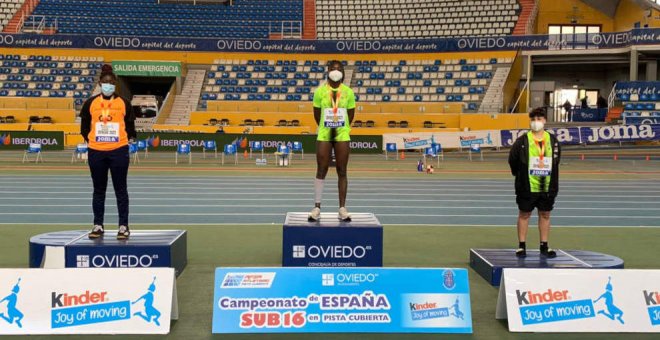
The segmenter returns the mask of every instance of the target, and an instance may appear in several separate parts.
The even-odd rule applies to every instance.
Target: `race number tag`
[[[331,107],[325,110],[324,119],[324,127],[329,128],[340,128],[346,126],[347,118],[348,117],[346,108],[337,108],[336,115]]]
[[[96,142],[105,142],[114,143],[119,142],[119,133],[120,123],[108,123],[98,122],[95,124],[96,138]]]
[[[530,162],[530,168],[529,166],[530,175],[534,176],[545,177],[550,176],[552,172],[552,157],[545,157],[542,159],[539,157],[531,157]]]

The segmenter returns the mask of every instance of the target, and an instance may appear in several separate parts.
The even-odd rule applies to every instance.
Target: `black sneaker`
[[[103,237],[104,233],[104,229],[103,226],[99,225],[94,225],[93,229],[88,233],[88,238],[91,239],[95,239]]]
[[[554,258],[557,256],[556,251],[550,248],[542,248],[544,247],[540,248],[540,254],[548,258]]]
[[[519,248],[515,251],[516,257],[521,258],[525,258],[526,256],[526,249],[524,248]]]
[[[128,239],[130,235],[130,231],[128,226],[122,226],[119,226],[117,237],[118,240],[124,240]]]

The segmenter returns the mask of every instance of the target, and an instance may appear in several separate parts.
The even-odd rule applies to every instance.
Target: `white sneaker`
[[[350,222],[351,220],[351,215],[350,215],[345,207],[341,207],[339,210],[338,215],[339,220],[347,222]]]
[[[321,211],[319,207],[314,207],[308,216],[308,221],[313,222],[317,221],[319,220],[321,215]]]

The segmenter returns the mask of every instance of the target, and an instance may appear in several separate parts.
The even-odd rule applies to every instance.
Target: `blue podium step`
[[[342,267],[382,267],[383,239],[383,227],[373,213],[351,213],[352,222],[342,222],[337,217],[337,213],[322,213],[319,222],[308,222],[308,213],[293,212],[287,213],[283,228],[283,241],[282,266]]]
[[[51,268],[64,267],[68,268],[129,267],[174,267],[177,276],[183,271],[187,263],[187,233],[183,230],[132,230],[130,238],[124,241],[117,240],[114,233],[110,231],[102,238],[95,240],[90,240],[87,236],[88,231],[62,231],[37,235],[30,238],[30,267],[35,268],[46,267]]]
[[[481,276],[493,286],[499,286],[503,268],[588,268],[599,269],[608,268],[615,269],[624,267],[624,261],[617,257],[610,255],[595,252],[579,250],[563,250],[557,249],[557,257],[550,259],[540,255],[539,250],[527,250],[527,257],[523,258],[516,258],[514,249],[470,249],[470,266]]]

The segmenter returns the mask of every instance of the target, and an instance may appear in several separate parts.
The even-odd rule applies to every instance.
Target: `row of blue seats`
[[[116,3],[124,2],[131,3],[157,3],[157,0],[109,0]],[[41,3],[67,4],[76,3],[76,2],[77,1],[66,0],[41,0]],[[98,2],[94,0],[87,0],[85,1],[78,1],[77,2],[87,4],[92,4]],[[104,3],[108,0],[103,0]],[[241,0],[237,0],[235,1],[239,1]]]
[[[43,97],[44,93],[41,91],[27,91],[19,90],[11,96],[26,97]],[[66,91],[49,91],[48,97],[52,97],[55,98],[59,97],[61,98],[66,97]],[[78,106],[82,105],[84,102],[84,98],[85,98],[84,93],[80,93],[80,98],[75,99],[74,104]],[[9,90],[0,90],[0,97],[5,97],[9,96]],[[75,97],[75,92],[74,95]]]
[[[379,65],[377,61],[376,60],[366,61],[368,60],[360,61],[359,60],[355,62],[355,66],[377,66]],[[437,66],[442,65],[442,60],[434,60],[434,65],[425,65],[428,66]],[[398,64],[398,66],[407,66],[407,61],[405,60],[400,60]],[[460,59],[459,61],[459,65],[467,65],[467,59]],[[497,64],[497,58],[491,58],[489,61],[490,64]]]
[[[33,82],[48,82],[52,83],[57,81],[55,76],[36,75],[31,77],[29,81]],[[28,81],[23,75],[9,75],[7,78],[8,81]],[[79,77],[77,82],[86,83],[91,83],[95,82],[94,77]],[[63,76],[62,82],[67,83],[72,81],[72,76]]]
[[[298,66],[298,61],[294,60],[276,60],[275,62],[275,66]],[[257,65],[257,66],[264,65],[270,65],[271,61],[267,60],[248,60],[246,65],[250,66]],[[311,61],[306,59],[303,63],[304,66],[316,66],[320,65],[318,60]]]
[[[1,88],[8,89],[28,89],[28,83],[23,83],[5,82]],[[53,88],[53,85],[49,83],[44,84],[39,82],[36,86],[36,89],[41,90],[49,90]],[[67,84],[65,83],[60,85],[60,90],[74,90],[77,88],[76,84]],[[86,84],[84,87],[85,90],[90,91],[94,88],[91,84]]]
[[[179,18],[180,19],[151,18],[147,21],[140,17],[135,18],[122,18],[121,24],[127,24],[136,25],[141,28],[147,27],[151,27],[155,25],[174,25],[178,26],[191,24],[207,26],[219,25],[230,26],[238,26],[255,27],[261,25],[265,25],[267,26],[273,23],[273,21],[250,20],[245,18],[241,19],[231,20],[224,18],[220,21],[217,19],[196,19],[194,23],[191,23],[189,19]],[[96,17],[90,17],[73,15],[59,17],[45,18],[46,23],[53,23],[57,20],[59,26],[63,23],[74,24],[79,24],[98,23],[99,19]]]
[[[270,101],[273,97],[269,94],[248,94],[247,99],[249,101]],[[306,100],[313,100],[313,95],[308,95],[304,97],[300,94],[290,94],[285,97],[285,101],[296,101]],[[228,93],[224,95],[224,100],[242,100],[240,94],[232,94]],[[216,100],[221,98],[214,94],[214,96],[209,98],[209,100]],[[206,106],[206,101],[201,101],[201,105],[204,109]],[[358,95],[355,99],[357,100]]]
[[[82,69],[50,69],[49,74],[54,75],[63,75],[78,76],[82,75]],[[28,75],[32,75],[36,74],[36,69],[32,68],[27,68],[19,70],[19,75],[21,78],[23,74]],[[0,68],[0,74],[11,74],[12,72],[11,68]],[[97,75],[97,70],[89,70],[89,75]],[[17,80],[22,80],[22,78]]]
[[[460,102],[464,99],[462,95],[448,95],[445,101],[450,102]],[[476,110],[478,107],[476,103],[469,103],[467,108],[469,109],[467,110]],[[413,97],[413,101],[418,102],[422,102],[423,100],[423,96],[421,95],[416,95]],[[391,96],[389,95],[384,95],[380,98],[383,102],[387,102],[391,101]]]
[[[660,95],[653,93],[655,94],[641,94],[637,95],[637,101],[660,101]],[[616,98],[622,101],[628,101],[632,100],[632,98],[630,94],[619,94]]]
[[[276,72],[276,66],[271,66],[267,65],[259,66],[256,65],[251,67],[252,70],[250,72]],[[248,72],[248,69],[248,66],[238,65],[233,65],[229,71],[234,72]],[[322,73],[326,71],[324,67],[314,65],[310,67],[310,73]],[[298,70],[297,66],[280,66],[282,67],[280,72],[297,72]],[[221,72],[228,71],[228,67],[224,65],[219,65],[215,67],[215,70]]]
[[[112,2],[115,3],[145,3],[158,4],[161,2],[158,0],[40,0],[44,3],[65,4],[91,4]],[[233,4],[237,6],[244,6],[247,4],[252,4],[265,3],[272,2],[272,0],[233,0]],[[301,0],[282,0],[283,3],[294,3]],[[201,4],[199,6],[207,6]],[[191,1],[187,3],[192,4]],[[168,3],[171,4],[177,4],[175,3]],[[161,4],[165,6],[165,3]]]
[[[44,97],[44,92],[37,90],[18,90],[15,92],[15,96],[20,97]],[[66,91],[49,91],[48,97],[66,97]],[[74,91],[73,96],[75,98],[87,98],[92,94],[89,92]],[[0,96],[9,96],[9,91],[7,90],[0,91]]]
[[[245,81],[245,85],[250,86],[269,86],[268,80],[262,79],[248,79]],[[238,79],[218,79],[215,81],[215,85],[227,85],[238,86]],[[291,80],[285,79],[281,81],[281,86],[298,86],[298,80]],[[318,80],[304,80],[304,86],[318,86],[321,82]]]
[[[191,37],[212,38],[240,38],[261,39],[265,39],[269,37],[269,34],[265,32],[261,33],[257,33],[245,34],[241,32],[227,32],[220,34],[212,32],[195,32],[197,31],[183,32],[155,31],[145,31],[129,30],[125,31],[119,30],[101,30],[101,31],[94,29],[64,29],[59,31],[59,33],[68,34],[88,34],[86,35],[97,34],[123,36],[127,35],[131,36],[170,37],[186,37],[193,38]]]
[[[28,62],[24,61],[12,61],[6,60],[1,63],[3,67],[23,68],[27,67]],[[48,62],[37,61],[33,63],[33,67],[40,68],[58,68],[58,62]],[[102,65],[101,63],[88,63],[87,68],[91,69],[98,68],[100,69]],[[64,68],[73,68],[74,63],[70,62],[65,62],[63,69]]]
[[[287,73],[265,73],[264,78],[267,79],[287,79],[289,74]],[[294,73],[294,79],[298,79],[302,80],[309,79],[310,77],[309,73]],[[249,73],[237,73],[236,78],[241,79],[250,79],[254,74],[247,72]],[[218,81],[222,82],[222,79],[230,79],[230,74],[226,72],[221,74],[219,79],[216,79],[216,84],[219,85]],[[213,74],[216,76],[218,75]]]
[[[374,66],[358,66],[357,69],[357,73],[369,73],[373,72]],[[477,71],[477,65],[461,65],[461,71],[466,72],[473,72]],[[439,65],[434,65],[428,66],[428,65],[423,68],[423,72],[439,72]],[[402,66],[396,66],[392,69],[394,73],[402,73]]]
[[[622,113],[622,117],[638,117],[642,116],[642,112],[630,111],[625,111]],[[649,116],[654,117],[660,117],[660,112],[656,111],[654,111],[649,113]]]
[[[229,13],[272,10],[279,11],[294,11],[303,9],[302,3],[298,4],[290,4],[279,1],[272,1],[263,5],[251,6],[230,6],[207,4],[209,5],[199,6],[191,4],[146,4],[124,3],[119,3],[107,1],[99,2],[91,2],[85,1],[84,4],[68,3],[53,4],[46,2],[40,2],[40,8],[58,10],[58,9],[89,10],[92,8],[120,10],[125,9],[135,10],[135,12],[160,10],[164,12],[177,13],[194,13],[203,11],[221,13]]]
[[[251,72],[275,72],[275,68],[278,66],[260,66],[256,65],[251,67]],[[248,66],[239,65],[235,65],[231,67],[231,72],[248,72]],[[281,72],[298,72],[298,67],[296,66],[281,66]],[[217,68],[218,71],[224,71],[227,69],[223,65],[219,65]],[[311,72],[317,72],[318,68],[315,66],[310,67]]]
[[[143,3],[164,5],[177,5],[175,4],[165,4],[167,3],[159,4],[160,0],[83,0],[41,0],[42,3],[55,4],[78,4],[82,5],[89,4],[106,3],[110,2],[115,3]],[[268,3],[273,1],[271,0],[233,0],[233,4],[236,6],[244,6],[252,4],[263,3]],[[301,0],[282,0],[282,3],[295,3]],[[205,5],[199,5],[202,6],[207,6]]]
[[[128,23],[123,22],[111,25],[115,29],[126,29],[175,30],[190,30],[193,26],[196,30],[212,32],[221,32],[238,30],[242,30],[248,32],[260,32],[271,27],[272,23],[256,22],[251,24],[243,23],[239,24],[231,23],[217,23],[213,25],[203,25],[199,23],[173,24],[153,24],[155,23],[144,24]],[[106,22],[100,22],[96,21],[92,23],[77,22],[62,20],[58,20],[58,29],[71,28],[79,28],[79,27],[103,29],[109,26]],[[279,27],[279,23],[273,24]]]
[[[367,87],[367,94],[373,94],[380,95],[384,92],[382,87]],[[468,89],[468,93],[473,94],[481,94],[485,93],[485,87],[471,87]],[[398,87],[396,93],[402,95],[407,93],[407,87]],[[444,94],[446,90],[444,87],[437,87],[435,94]]]
[[[423,73],[415,72],[417,73],[408,73],[405,79],[412,80],[419,80],[423,79]],[[476,78],[481,79],[488,79],[492,78],[493,72],[476,72]],[[385,73],[372,73],[369,75],[369,79],[374,80],[385,80]],[[444,78],[447,79],[453,79],[453,72],[446,72]]]
[[[221,93],[258,93],[258,87],[243,86],[243,87],[239,86],[235,87],[231,86],[227,87],[228,86],[223,86],[219,89]],[[266,93],[274,93],[278,94],[280,93],[284,94],[289,92],[289,87],[266,87],[265,90]],[[311,93],[311,87],[295,87],[295,93],[307,94]],[[202,94],[202,100],[204,97]]]
[[[113,11],[105,13],[101,16],[98,13],[98,9],[86,11],[64,10],[43,10],[38,8],[31,15],[59,17],[63,17],[75,15],[92,17],[96,16],[101,20],[109,23],[113,19],[123,18],[129,16],[152,17],[166,19],[197,19],[206,20],[215,19],[219,21],[226,20],[239,20],[243,17],[245,20],[264,21],[272,20],[287,21],[303,21],[302,11],[299,13],[280,11],[273,11],[269,10],[262,13],[248,12],[224,13],[195,12],[187,13],[168,13],[156,9],[152,11],[133,11],[132,9],[127,11]]]
[[[626,103],[624,106],[624,110],[647,110],[645,111],[651,110],[655,110],[656,106],[660,107],[660,103],[643,103],[640,102],[636,103]]]
[[[134,10],[135,12],[154,11],[159,10],[168,13],[197,13],[201,12],[220,13],[244,13],[274,11],[286,12],[303,11],[302,0],[298,3],[288,3],[280,1],[271,1],[262,5],[245,6],[241,5],[229,6],[209,4],[203,6],[199,6],[191,4],[155,4],[118,3],[109,1],[97,2],[91,2],[85,1],[84,4],[66,3],[55,4],[46,2],[40,2],[37,8],[52,10],[68,10],[89,11],[93,9],[116,10],[116,11],[129,10]]]

